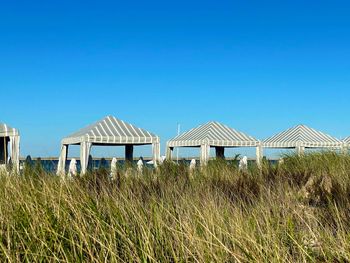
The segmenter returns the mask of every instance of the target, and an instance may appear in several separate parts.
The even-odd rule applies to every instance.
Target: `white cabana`
[[[10,157],[15,168],[16,166],[17,171],[19,171],[19,164],[20,144],[20,140],[19,131],[5,124],[0,122],[0,163],[7,164],[8,160],[9,155]],[[10,156],[9,154],[8,147],[8,141],[10,144]]]
[[[80,145],[80,152],[81,172],[82,174],[86,173],[90,151],[92,145],[113,146],[125,146],[125,154],[126,160],[131,161],[133,160],[133,147],[136,145],[152,145],[152,153],[155,166],[160,159],[160,138],[153,134],[112,116],[108,116],[103,119],[96,122],[82,129],[63,139],[61,143],[61,150],[58,167],[58,173],[64,171],[69,145]]]
[[[216,151],[216,158],[225,158],[224,151],[225,148],[242,147],[256,147],[257,161],[258,165],[260,163],[262,156],[260,153],[261,151],[260,141],[250,136],[214,121],[212,121],[200,126],[199,126],[173,138],[166,143],[166,159],[172,159],[174,147],[200,147],[200,162],[202,166],[207,163],[209,159],[210,147],[215,147]]]
[[[296,126],[264,140],[262,144],[263,148],[278,148],[291,149],[295,148],[297,154],[303,154],[306,148],[322,148],[341,149],[343,144],[340,140],[331,136],[301,124]]]

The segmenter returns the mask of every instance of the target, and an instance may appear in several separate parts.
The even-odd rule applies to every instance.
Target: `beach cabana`
[[[69,145],[80,145],[80,151],[81,173],[85,174],[88,165],[88,161],[90,150],[93,145],[108,146],[125,146],[125,156],[126,160],[131,161],[133,160],[133,147],[139,145],[152,145],[152,153],[155,166],[160,158],[160,138],[153,134],[112,116],[108,116],[62,139],[61,144],[61,150],[58,167],[58,173],[64,171]]]
[[[3,164],[7,164],[8,162],[8,157],[12,157],[11,158],[13,164],[17,169],[19,172],[19,159],[20,143],[20,139],[19,132],[18,130],[0,122],[0,163]],[[9,154],[8,147],[8,143],[10,143],[10,156]]]
[[[207,163],[209,159],[210,147],[215,147],[216,151],[216,158],[224,158],[224,148],[243,147],[257,147],[257,160],[259,164],[261,158],[260,149],[260,141],[250,136],[238,131],[231,128],[227,126],[214,121],[212,121],[205,124],[192,129],[182,134],[175,137],[167,142],[166,147],[166,159],[172,159],[174,147],[200,147],[200,161],[202,166]]]
[[[280,133],[264,140],[262,144],[263,148],[278,148],[291,149],[295,148],[298,155],[303,154],[306,148],[321,148],[342,149],[343,143],[338,139],[326,134],[301,124]]]

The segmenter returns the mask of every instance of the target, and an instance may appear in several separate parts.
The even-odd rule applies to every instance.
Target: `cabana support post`
[[[158,166],[158,162],[160,161],[160,142],[155,142],[153,143],[152,144],[152,157],[155,168],[156,167]]]
[[[125,160],[131,162],[133,161],[133,145],[125,145]]]
[[[67,144],[61,144],[60,156],[59,159],[57,171],[58,174],[64,171],[66,166],[66,164],[68,153],[68,149],[69,145]]]
[[[85,174],[87,171],[89,157],[91,149],[92,144],[93,143],[84,141],[85,142],[81,142],[80,147],[80,158],[81,170],[81,174]]]
[[[341,142],[343,143],[342,148],[342,153],[344,154],[348,154],[348,153],[350,146],[350,136],[346,138]]]
[[[263,157],[263,150],[261,142],[259,142],[259,144],[256,148],[256,158],[257,166],[260,167],[261,167],[261,165]]]
[[[208,161],[209,161],[210,149],[210,145],[207,143],[205,143],[200,146],[200,162],[201,166],[207,165]]]
[[[166,160],[170,160],[174,157],[173,156],[174,147],[169,147],[167,144],[166,149]]]
[[[4,138],[4,164],[7,164],[7,154],[8,156],[7,152],[8,150],[6,137],[2,137]]]

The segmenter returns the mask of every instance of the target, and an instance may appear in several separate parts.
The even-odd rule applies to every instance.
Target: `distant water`
[[[46,172],[55,172],[57,171],[58,163],[58,159],[44,160],[39,159],[43,168]],[[101,159],[95,159],[97,160],[92,160],[92,164],[89,163],[89,168],[92,169],[97,169],[102,166],[106,168],[106,169],[110,169],[111,164],[111,160]],[[81,165],[80,160],[77,159],[77,169],[79,173],[81,170]],[[67,160],[66,163],[66,171],[67,169],[68,171],[71,160]],[[123,166],[125,162],[124,160],[120,160],[116,161],[118,162],[120,166]],[[148,167],[152,167],[154,166],[146,163],[148,161],[144,161],[144,166]],[[34,159],[32,162],[33,166],[34,164],[39,161]],[[25,160],[21,160],[20,163],[21,164],[25,163]],[[137,161],[134,160],[134,164],[136,165]]]
[[[111,159],[106,159],[100,158],[102,159],[94,159],[92,160],[92,164],[89,163],[89,168],[94,170],[97,169],[102,166],[106,168],[106,169],[110,169],[111,163]],[[58,163],[58,159],[55,159],[45,160],[40,159],[41,164],[45,171],[48,172],[56,172],[57,170]],[[190,164],[191,160],[192,159],[186,159],[184,160],[182,159],[178,161],[184,162],[188,165]],[[77,169],[79,173],[81,169],[81,167],[80,160],[77,160]],[[153,167],[153,165],[151,164],[147,164],[148,159],[144,161],[144,166],[149,167]],[[119,164],[122,168],[125,162],[124,160],[118,160]],[[66,170],[68,170],[70,162],[70,160],[66,160]],[[248,164],[255,163],[255,160],[248,160]],[[276,160],[269,160],[270,163],[273,164],[277,162]],[[32,162],[33,166],[38,160],[34,160],[32,160]],[[22,165],[25,161],[26,160],[21,160],[20,162]],[[134,164],[136,165],[137,161],[138,160],[133,160]],[[228,162],[233,162],[233,160],[228,160]],[[236,165],[238,166],[238,161],[236,161]],[[199,164],[199,162],[197,159],[197,164]]]

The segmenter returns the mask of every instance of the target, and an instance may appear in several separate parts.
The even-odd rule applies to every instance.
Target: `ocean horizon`
[[[57,157],[31,157],[31,161],[34,166],[36,162],[40,161],[43,168],[46,172],[56,172],[57,170],[59,158]],[[88,165],[89,169],[95,170],[101,167],[104,167],[109,170],[111,166],[111,162],[113,158],[109,157],[101,157],[99,158],[92,158],[92,163]],[[66,170],[68,170],[71,159],[76,159],[77,163],[77,169],[79,173],[81,169],[80,158],[78,157],[68,157],[66,163]],[[199,165],[199,157],[188,157],[184,158],[179,158],[178,161],[181,162],[185,162],[188,166],[193,158],[197,161],[197,165]],[[153,159],[150,157],[144,157],[143,159],[145,167],[153,167],[153,164],[146,164]],[[116,158],[119,165],[123,167],[125,160],[124,158]],[[23,164],[26,163],[26,158],[20,158],[20,166],[23,167]],[[257,161],[254,159],[248,158],[248,163],[252,164]],[[229,162],[235,161],[234,158],[229,157],[224,159]],[[274,163],[279,159],[268,159],[269,162]],[[139,158],[134,158],[132,163],[136,164]],[[215,157],[211,157],[210,160],[211,161],[215,159]],[[237,167],[240,161],[236,161]],[[177,161],[175,157],[172,161]]]

